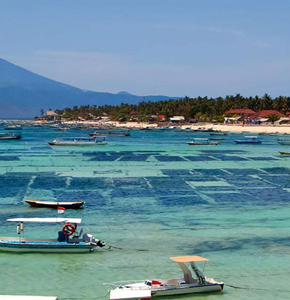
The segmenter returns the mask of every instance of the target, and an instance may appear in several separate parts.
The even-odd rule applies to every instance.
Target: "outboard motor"
[[[84,242],[88,242],[92,244],[96,245],[100,247],[104,247],[106,244],[106,243],[97,239],[95,239],[93,235],[89,234],[84,234],[83,236],[83,240]]]

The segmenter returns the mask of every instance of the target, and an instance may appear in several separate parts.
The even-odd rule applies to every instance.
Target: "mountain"
[[[84,90],[65,84],[58,82],[36,74],[0,58],[0,118],[32,118],[40,115],[40,110],[57,109],[62,109],[66,107],[70,107],[84,105],[118,105],[122,103],[126,103],[133,104],[142,101],[155,101],[173,99],[177,99],[176,97],[160,96],[137,96],[123,91],[116,94]]]

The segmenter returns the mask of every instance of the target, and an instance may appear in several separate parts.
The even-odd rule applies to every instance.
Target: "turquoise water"
[[[170,256],[201,255],[210,259],[203,273],[226,283],[225,293],[179,297],[185,299],[274,299],[288,299],[289,289],[288,285],[290,257],[289,219],[290,211],[290,179],[289,174],[290,158],[281,156],[278,151],[288,151],[288,147],[277,145],[278,136],[261,136],[262,145],[236,145],[233,140],[240,139],[244,135],[228,134],[219,146],[189,146],[185,143],[195,137],[209,137],[207,133],[157,132],[131,131],[131,137],[107,138],[108,145],[89,147],[49,147],[46,142],[58,136],[87,136],[87,131],[71,131],[58,133],[49,128],[24,127],[21,141],[0,141],[0,179],[1,193],[0,204],[1,236],[16,236],[16,225],[4,221],[9,217],[54,217],[56,212],[46,209],[34,209],[23,203],[23,199],[70,201],[86,200],[86,208],[78,211],[66,210],[65,216],[83,218],[83,226],[86,231],[120,249],[113,248],[89,254],[14,254],[0,253],[0,285],[2,294],[56,295],[61,299],[108,299],[106,282],[154,278],[177,278],[183,276],[177,264],[169,260]],[[59,225],[26,224],[26,237],[56,237]]]

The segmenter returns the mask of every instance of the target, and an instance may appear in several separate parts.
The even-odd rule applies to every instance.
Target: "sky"
[[[201,96],[217,97],[239,93],[246,96],[262,95],[266,92],[272,96],[290,95],[290,0],[102,0],[24,0],[0,0],[0,57],[43,76],[87,90],[115,93],[126,91],[136,95]]]

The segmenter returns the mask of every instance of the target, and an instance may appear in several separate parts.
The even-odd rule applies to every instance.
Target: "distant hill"
[[[44,110],[77,106],[84,105],[118,105],[122,103],[127,103],[131,104],[149,100],[152,101],[167,100],[171,98],[177,99],[176,97],[160,96],[137,96],[123,91],[117,94],[89,91],[84,90],[65,84],[58,82],[36,74],[0,58],[0,118],[32,118],[40,115],[40,109]]]

